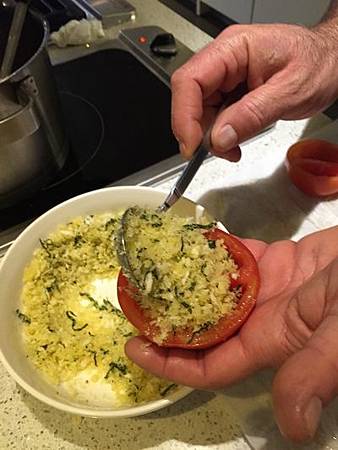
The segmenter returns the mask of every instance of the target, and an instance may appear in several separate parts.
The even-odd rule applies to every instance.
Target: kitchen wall
[[[197,0],[197,4],[199,3],[207,5],[212,7],[216,10],[220,12],[233,20],[239,23],[250,23],[252,16],[253,12],[254,0],[203,0],[203,2],[199,2],[199,0]],[[203,12],[203,5],[201,9]]]
[[[255,3],[252,20],[254,22],[275,22],[300,23],[306,25],[313,25],[319,21],[327,9],[330,3],[330,0],[255,0]],[[224,5],[227,1],[223,1]]]
[[[202,0],[196,0],[197,5],[203,12],[203,5],[207,5],[212,7],[223,14],[240,23],[263,22],[274,22],[297,23],[307,25],[312,25],[319,21],[329,6],[331,0]]]

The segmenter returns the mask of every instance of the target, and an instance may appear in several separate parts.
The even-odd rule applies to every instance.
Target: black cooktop
[[[43,16],[49,23],[50,31],[55,31],[72,19],[79,20],[86,18],[85,12],[74,2],[67,0],[32,0],[30,4],[30,9],[33,10]]]
[[[178,145],[172,133],[170,123],[170,106],[171,98],[170,89],[148,70],[127,51],[116,49],[108,49],[53,67],[59,91],[70,141],[70,154],[63,169],[47,187],[28,200],[9,208],[0,210],[0,245],[5,243],[3,235],[7,235],[9,230],[19,224],[31,220],[55,205],[75,195],[105,186],[178,153]]]

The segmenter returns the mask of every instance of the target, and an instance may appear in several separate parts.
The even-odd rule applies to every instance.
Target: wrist
[[[322,62],[322,73],[325,74],[331,87],[334,92],[334,97],[338,98],[338,80],[336,76],[337,71],[338,51],[338,16],[324,21],[313,27],[311,30],[314,34],[314,38],[317,44],[319,52],[318,56]]]
[[[312,31],[316,34],[321,37],[328,46],[330,51],[338,53],[338,17],[329,21],[322,22],[312,28]]]
[[[322,38],[327,45],[330,51],[337,55],[338,51],[338,0],[332,0],[329,8],[324,16],[320,22],[312,28],[312,31]]]

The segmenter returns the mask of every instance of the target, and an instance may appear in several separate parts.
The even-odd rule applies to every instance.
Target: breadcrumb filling
[[[192,335],[203,331],[217,323],[219,319],[231,313],[238,303],[238,293],[231,289],[231,279],[238,277],[238,269],[233,259],[225,247],[222,240],[208,240],[205,236],[206,231],[215,227],[215,223],[197,224],[190,218],[183,218],[168,212],[159,214],[153,210],[134,207],[129,215],[126,224],[126,237],[128,258],[141,295],[136,298],[159,331],[156,340],[160,345],[178,328],[188,328]]]
[[[122,312],[113,305],[116,294],[116,278],[120,269],[115,248],[115,237],[121,214],[105,213],[96,215],[75,218],[68,223],[60,226],[45,239],[40,239],[40,246],[35,252],[24,273],[21,307],[16,311],[21,324],[24,347],[27,357],[44,377],[51,383],[57,386],[66,385],[73,380],[81,380],[86,389],[98,385],[108,385],[114,393],[118,405],[133,405],[160,398],[175,389],[175,385],[148,374],[127,358],[124,352],[124,345],[130,337],[137,334],[137,330],[128,322]]]

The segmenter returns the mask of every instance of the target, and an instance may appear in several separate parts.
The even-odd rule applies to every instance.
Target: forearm
[[[338,20],[338,0],[332,0],[329,7],[322,20],[321,23]]]
[[[318,32],[331,41],[331,49],[338,51],[338,0],[332,0],[329,7],[327,11],[318,25],[316,25],[313,29]]]

